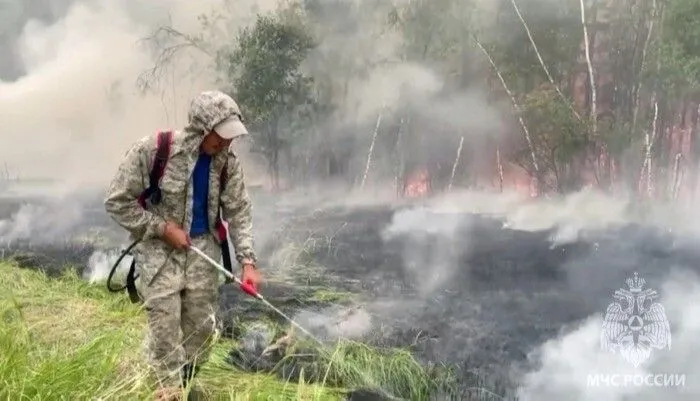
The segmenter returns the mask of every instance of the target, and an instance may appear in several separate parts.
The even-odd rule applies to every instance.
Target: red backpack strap
[[[157,134],[157,148],[149,175],[149,187],[144,190],[138,199],[139,204],[145,209],[147,207],[146,200],[149,199],[152,204],[156,205],[160,203],[162,195],[159,186],[159,182],[164,173],[168,160],[172,143],[172,131],[159,131]]]

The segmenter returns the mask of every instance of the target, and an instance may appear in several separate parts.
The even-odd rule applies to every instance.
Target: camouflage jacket
[[[147,201],[147,210],[141,207],[136,199],[148,187],[149,176],[157,145],[156,135],[149,135],[137,141],[128,151],[110,185],[104,202],[107,213],[122,227],[130,232],[132,239],[150,240],[156,239],[162,235],[166,220],[178,224],[188,233],[192,222],[192,207],[193,199],[192,174],[199,155],[199,147],[205,132],[238,109],[234,102],[232,107],[216,98],[217,92],[206,92],[193,101],[189,117],[190,124],[182,131],[174,132],[169,158],[160,183],[162,198],[160,204],[154,205]],[[220,209],[222,218],[228,225],[229,233],[234,246],[236,259],[240,263],[245,259],[255,261],[256,257],[253,246],[251,204],[244,182],[242,166],[233,151],[222,152],[212,157],[209,175],[208,216],[211,235],[216,236],[215,222]],[[220,172],[227,166],[225,190],[220,192]]]

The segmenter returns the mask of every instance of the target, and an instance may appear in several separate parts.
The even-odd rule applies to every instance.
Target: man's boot
[[[182,371],[182,388],[186,388],[188,384],[192,381],[199,371],[199,366],[195,366],[190,363],[188,363],[183,366]]]
[[[183,366],[181,374],[182,380],[182,389],[186,389],[187,387],[197,374],[199,371],[199,366],[194,366],[190,363]],[[187,401],[195,401],[201,398],[199,393],[196,388],[191,388],[188,392],[187,397]]]

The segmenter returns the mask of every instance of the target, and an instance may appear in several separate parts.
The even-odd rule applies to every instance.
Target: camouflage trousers
[[[182,382],[181,374],[185,364],[201,365],[208,360],[216,326],[215,314],[218,303],[218,293],[219,275],[218,271],[194,251],[182,251],[174,250],[160,240],[149,240],[139,244],[134,255],[139,271],[139,291],[144,303],[148,328],[144,343],[144,351],[155,380],[162,386],[179,386]],[[193,244],[215,260],[220,260],[222,250],[211,234],[192,238]]]

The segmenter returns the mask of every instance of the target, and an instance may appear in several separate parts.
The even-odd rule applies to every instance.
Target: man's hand
[[[186,232],[175,223],[167,222],[163,232],[162,239],[171,246],[176,249],[180,250],[184,250],[188,249],[191,244],[191,240]]]
[[[244,283],[249,283],[256,287],[260,284],[261,280],[261,275],[257,270],[254,264],[250,263],[243,263],[242,268],[241,281]]]

